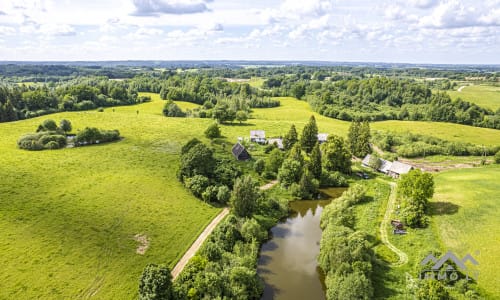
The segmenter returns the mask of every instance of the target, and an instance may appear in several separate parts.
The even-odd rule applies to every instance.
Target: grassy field
[[[435,209],[434,223],[444,248],[451,250],[461,257],[469,253],[479,262],[479,277],[477,281],[478,285],[487,291],[491,299],[500,299],[500,292],[498,274],[500,266],[500,210],[498,206],[500,199],[500,165],[486,167],[455,170],[440,173],[435,177],[436,189],[432,205]]]
[[[465,86],[461,91],[448,91],[448,93],[453,100],[459,97],[464,100],[474,103],[482,107],[489,108],[495,111],[500,107],[500,87],[491,86],[487,85],[473,85],[469,86]]]
[[[193,198],[175,178],[180,146],[190,137],[202,137],[203,130],[211,121],[167,118],[161,116],[162,102],[155,101],[137,106],[109,108],[102,112],[79,112],[63,113],[17,122],[0,124],[0,266],[0,299],[73,299],[93,297],[100,299],[136,299],[139,275],[147,263],[166,263],[173,266],[203,228],[220,211]],[[125,140],[111,144],[53,151],[30,152],[16,149],[16,141],[21,134],[34,131],[39,123],[48,117],[58,121],[63,117],[71,120],[76,130],[89,126],[120,130]],[[147,235],[150,245],[144,256],[136,254],[137,242],[132,239],[137,234]]]
[[[138,278],[146,264],[164,262],[173,266],[197,235],[219,210],[205,204],[191,196],[175,178],[180,146],[193,136],[205,140],[203,132],[213,119],[166,118],[161,115],[164,102],[153,94],[153,101],[139,105],[107,108],[102,112],[93,111],[61,113],[22,121],[0,124],[0,247],[2,271],[0,275],[0,298],[72,298],[132,299],[136,297]],[[267,137],[284,135],[294,123],[299,133],[311,115],[316,115],[319,131],[345,136],[350,124],[313,113],[306,102],[290,98],[280,98],[282,107],[267,109],[255,109],[246,124],[222,125],[222,133],[231,144],[240,136],[247,137],[250,129],[265,129]],[[49,118],[59,121],[62,117],[71,120],[76,131],[87,126],[119,130],[124,138],[119,142],[103,145],[53,151],[30,152],[16,149],[16,141],[24,133],[33,132],[42,121]],[[376,129],[409,131],[465,141],[500,144],[500,131],[442,123],[408,122],[389,121],[372,124]],[[151,244],[144,257],[135,253],[137,243],[132,238],[137,234],[145,234]],[[177,101],[182,109],[192,109],[197,105]],[[374,215],[366,222],[373,223]]]

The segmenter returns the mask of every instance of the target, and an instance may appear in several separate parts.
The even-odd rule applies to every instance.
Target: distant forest
[[[12,64],[0,63],[0,122],[10,121],[38,116],[59,111],[84,110],[102,107],[140,103],[149,99],[138,97],[139,92],[160,93],[162,99],[189,101],[202,105],[202,109],[210,109],[219,103],[231,111],[246,110],[255,107],[271,107],[279,105],[279,101],[270,98],[277,96],[289,96],[308,101],[314,110],[326,116],[343,120],[366,120],[370,121],[389,120],[413,120],[448,122],[500,129],[500,110],[493,111],[459,99],[453,101],[444,91],[456,88],[456,80],[463,80],[472,78],[498,85],[498,66],[457,66],[447,69],[444,65],[433,68],[404,67],[385,64],[375,65],[335,65],[323,66],[307,65],[273,65],[259,66],[246,62],[194,62],[190,67],[189,62],[170,62],[170,68],[161,67],[169,62],[128,62],[88,63],[83,62],[73,65],[29,64]],[[266,79],[261,88],[253,87],[245,82],[228,82],[225,78],[251,79],[255,77]],[[191,116],[206,117],[206,113],[201,111]]]

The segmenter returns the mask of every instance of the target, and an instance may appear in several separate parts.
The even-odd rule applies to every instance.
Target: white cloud
[[[1,26],[0,24],[0,36],[11,36],[15,34],[16,34],[16,29],[14,27],[6,26]]]
[[[43,24],[39,27],[38,32],[51,36],[73,36],[77,34],[75,28],[70,25],[64,24]]]
[[[434,28],[459,28],[463,27],[500,25],[500,9],[494,9],[489,11],[489,12],[484,9],[479,9],[475,6],[470,5],[466,5],[456,0],[450,0],[452,1],[447,1],[440,4],[434,9],[431,15],[425,16],[420,19],[419,24],[420,26]]]
[[[410,0],[410,3],[416,7],[422,9],[426,9],[431,8],[435,6],[439,3],[439,0]]]
[[[206,0],[132,0],[135,7],[135,11],[131,15],[138,16],[158,16],[162,14],[187,14],[200,13],[208,11],[207,2],[211,2]]]
[[[384,14],[387,19],[392,20],[401,20],[406,18],[406,12],[398,5],[389,5],[385,10]]]

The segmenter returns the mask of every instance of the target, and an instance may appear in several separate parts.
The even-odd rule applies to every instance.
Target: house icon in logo
[[[446,262],[451,262],[455,264],[460,270],[466,273],[467,279],[469,278],[469,271],[466,265],[467,261],[476,266],[480,264],[469,254],[467,254],[460,260],[452,251],[448,251],[448,252],[438,259],[431,253],[426,256],[420,263],[421,266],[425,266],[429,264],[429,263],[433,263],[430,270],[426,270],[421,273],[425,273],[427,279],[429,277],[434,278],[437,273],[437,279],[444,278],[442,273],[455,272],[455,275],[457,270],[455,270],[452,264],[448,264],[445,270],[441,270],[443,266]],[[474,272],[476,276],[477,277],[478,272]]]

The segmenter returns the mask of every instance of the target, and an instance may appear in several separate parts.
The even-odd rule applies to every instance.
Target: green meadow
[[[447,92],[453,100],[459,98],[476,104],[482,107],[489,108],[495,111],[500,107],[500,87],[496,86],[486,85],[469,85],[471,86],[466,86],[460,91],[449,91]]]
[[[94,297],[100,299],[133,299],[137,297],[138,278],[147,263],[166,263],[172,267],[201,231],[220,210],[203,203],[192,196],[176,179],[180,147],[193,136],[206,141],[202,133],[213,120],[189,118],[167,118],[161,115],[164,102],[155,94],[149,94],[154,101],[140,105],[106,108],[104,112],[90,111],[60,113],[22,121],[0,124],[0,247],[2,271],[0,275],[0,298],[15,299],[23,298],[70,299]],[[239,137],[248,137],[250,129],[264,129],[267,137],[284,135],[293,123],[300,132],[311,115],[315,115],[320,132],[346,136],[350,123],[325,117],[311,111],[308,103],[292,98],[281,98],[281,107],[265,109],[254,109],[251,119],[243,124],[222,125],[222,133],[230,144]],[[42,121],[49,118],[57,121],[65,117],[73,122],[74,132],[87,126],[119,130],[124,139],[118,142],[102,145],[50,151],[32,152],[17,149],[16,141],[22,134],[33,132]],[[443,123],[387,121],[372,124],[372,129],[406,131],[437,136],[441,138],[487,144],[500,144],[500,131]],[[138,244],[133,238],[136,234],[146,235],[150,245],[144,255],[136,254]],[[183,110],[196,108],[195,103],[177,102]],[[367,224],[371,224],[380,212],[374,211]],[[229,156],[230,146],[226,150]]]
[[[435,229],[439,235],[444,249],[449,249],[461,257],[469,253],[479,262],[478,270],[479,274],[477,281],[478,285],[486,291],[491,299],[496,299],[500,298],[498,271],[500,264],[500,210],[498,206],[500,199],[500,166],[490,166],[488,167],[452,170],[440,173],[435,176],[436,189],[432,206],[435,214],[434,219]]]
[[[161,115],[162,102],[153,102],[137,106],[110,108],[101,113],[95,111],[62,113],[18,122],[0,124],[0,247],[2,272],[0,272],[0,299],[73,299],[94,297],[100,299],[133,299],[137,297],[138,279],[147,263],[167,263],[172,267],[201,231],[220,210],[207,205],[193,197],[178,181],[175,176],[180,146],[191,137],[202,137],[203,130],[211,121],[166,118]],[[40,122],[48,117],[57,121],[65,117],[73,122],[74,131],[89,126],[110,129],[119,129],[124,139],[110,144],[52,151],[31,152],[17,149],[16,142],[20,135],[34,131]],[[138,243],[133,239],[136,234],[146,235],[150,245],[144,256],[135,253]]]

